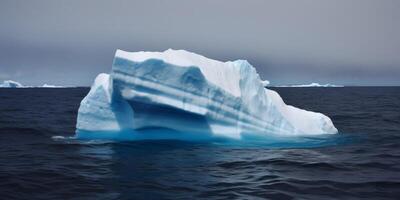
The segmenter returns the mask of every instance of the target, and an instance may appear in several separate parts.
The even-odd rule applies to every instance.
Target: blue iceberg
[[[114,139],[129,140],[152,139],[179,139],[188,140],[226,138],[239,140],[247,138],[259,138],[272,135],[292,136],[309,135],[334,134],[338,132],[329,117],[319,113],[304,110],[285,104],[279,94],[274,91],[265,88],[265,82],[261,80],[254,67],[244,60],[222,62],[183,50],[169,50],[162,52],[128,52],[117,50],[113,63],[111,73],[98,75],[87,96],[82,100],[78,113],[76,129],[76,137],[84,139]]]

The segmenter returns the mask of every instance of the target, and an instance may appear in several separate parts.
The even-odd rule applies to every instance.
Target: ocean
[[[297,138],[287,141],[274,141],[253,145],[243,145],[239,143],[228,144],[217,142],[189,142],[169,140],[165,141],[126,141],[76,140],[69,137],[74,136],[77,112],[80,102],[88,92],[90,88],[34,88],[0,89],[0,199],[319,199],[400,199],[400,87],[345,87],[343,88],[271,88],[278,92],[287,103],[304,109],[321,112],[329,116],[339,130],[339,134],[330,136]]]

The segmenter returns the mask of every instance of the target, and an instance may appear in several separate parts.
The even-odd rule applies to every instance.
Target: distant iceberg
[[[327,84],[311,83],[310,84],[306,84],[294,85],[287,85],[277,86],[280,87],[345,87],[342,85]]]
[[[263,80],[262,83],[263,86],[266,87],[269,85],[270,85],[270,81],[266,80]]]
[[[59,86],[55,85],[45,84],[38,86],[30,86],[22,85],[21,83],[14,81],[10,80],[6,80],[5,82],[4,80],[2,84],[0,84],[0,88],[68,88],[71,86]]]
[[[9,80],[5,80],[1,85],[0,83],[0,88],[23,88],[24,86],[20,83],[15,81]]]
[[[77,116],[76,133],[76,138],[96,139],[100,138],[129,140],[146,139],[178,139],[191,140],[217,138],[230,138],[235,139],[260,138],[270,135],[282,135],[286,136],[303,135],[334,134],[338,132],[329,117],[319,113],[304,110],[285,104],[281,97],[275,91],[264,88],[266,82],[261,80],[254,67],[244,60],[222,62],[183,50],[169,50],[162,52],[128,52],[117,50],[110,74],[99,74],[95,80],[88,95],[81,102]]]
[[[44,84],[41,86],[38,87],[47,88],[65,88],[65,86],[59,86],[47,84]]]

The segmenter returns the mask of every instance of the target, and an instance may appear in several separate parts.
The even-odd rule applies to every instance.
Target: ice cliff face
[[[333,134],[338,132],[331,120],[323,114],[302,110],[285,104],[279,95],[274,91],[266,89],[255,69],[245,60],[222,62],[214,60],[182,50],[169,50],[162,52],[137,52],[133,53],[117,50],[114,60],[111,74],[100,74],[96,79],[88,95],[82,100],[77,119],[77,138],[145,139],[152,138],[158,139],[169,138],[173,139],[208,138],[219,137],[239,139],[249,136],[260,136],[272,134],[283,135],[298,135]]]

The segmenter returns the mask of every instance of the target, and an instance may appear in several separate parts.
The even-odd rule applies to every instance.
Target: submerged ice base
[[[106,74],[98,75],[89,93],[82,101],[79,109],[76,128],[76,138],[105,139],[182,139],[189,140],[223,138],[241,139],[251,137],[261,137],[271,135],[293,136],[306,135],[335,134],[337,131],[329,117],[319,113],[304,110],[285,104],[277,92],[265,88],[263,82],[253,67],[245,60],[222,62],[214,60],[182,50],[170,50],[162,52],[137,52],[133,53],[117,50],[110,75]]]

